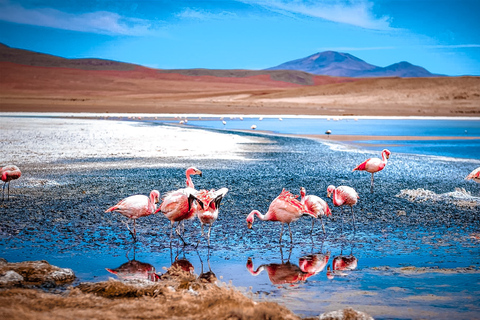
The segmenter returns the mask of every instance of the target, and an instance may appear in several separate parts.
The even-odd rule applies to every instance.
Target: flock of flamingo
[[[184,232],[184,221],[197,217],[201,224],[201,234],[206,237],[210,246],[210,234],[213,223],[217,220],[220,206],[222,200],[228,192],[227,188],[205,190],[195,190],[191,175],[202,176],[202,172],[193,166],[186,170],[186,187],[166,193],[160,206],[156,207],[160,200],[160,194],[158,190],[151,190],[149,197],[142,195],[135,195],[125,198],[104,212],[117,212],[133,221],[133,230],[125,223],[134,240],[136,240],[136,219],[160,212],[171,222],[171,229],[170,236],[172,239],[175,222],[177,224],[175,230],[180,239],[186,244],[182,236]],[[253,225],[255,216],[262,221],[277,221],[282,223],[279,243],[282,239],[284,224],[288,225],[291,243],[294,243],[290,227],[290,223],[297,221],[303,215],[312,216],[312,232],[316,218],[320,218],[324,234],[326,234],[322,216],[331,216],[331,211],[326,201],[316,195],[306,195],[305,187],[300,187],[300,201],[297,196],[284,189],[271,203],[267,212],[263,215],[257,210],[252,210],[246,218],[247,226],[250,230]],[[330,185],[327,189],[327,196],[332,198],[333,205],[339,207],[350,206],[352,214],[353,226],[355,231],[355,217],[353,209],[359,198],[357,192],[349,186],[336,186]],[[373,192],[374,184],[374,174],[384,169],[391,154],[390,150],[384,149],[381,153],[383,159],[371,158],[356,166],[353,171],[365,171],[371,173],[371,187],[369,191]],[[8,184],[8,200],[10,196],[10,181],[21,177],[21,171],[16,165],[8,165],[0,168],[1,179],[4,183],[3,187],[2,200],[4,200],[5,188]],[[471,172],[465,179],[480,183],[480,167]],[[204,224],[209,226],[208,233],[204,233]]]

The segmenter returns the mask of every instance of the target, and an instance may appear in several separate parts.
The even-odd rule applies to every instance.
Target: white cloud
[[[432,48],[437,49],[435,48],[442,49],[447,49],[454,48],[452,49],[463,48],[480,48],[480,44],[462,44],[458,45],[435,45],[427,46],[427,48]]]
[[[217,19],[226,19],[232,18],[237,16],[233,12],[223,11],[218,13],[214,13],[209,11],[198,9],[188,8],[186,8],[175,16],[184,19],[208,20]]]
[[[324,51],[328,50],[342,52],[358,51],[383,50],[390,50],[397,49],[397,47],[393,46],[385,46],[383,47],[334,47],[320,48],[319,51]]]
[[[373,2],[368,0],[332,0],[324,1],[302,0],[286,1],[288,0],[239,0],[245,3],[259,5],[269,10],[288,15],[301,15],[310,17],[319,18],[334,22],[352,25],[368,29],[381,30],[385,30],[390,29],[389,17],[383,16],[377,18],[373,12]]]
[[[0,20],[14,23],[31,25],[83,32],[106,34],[130,35],[135,36],[148,34],[152,32],[152,27],[149,21],[135,18],[123,17],[116,13],[105,11],[100,11],[81,14],[73,14],[64,12],[50,8],[25,8],[19,5],[11,3],[7,1],[0,1]]]

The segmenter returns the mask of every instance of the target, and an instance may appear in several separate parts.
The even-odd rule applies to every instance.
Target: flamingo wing
[[[116,211],[129,218],[135,219],[142,216],[150,214],[148,209],[148,205],[149,197],[142,195],[135,195],[126,198],[122,200],[114,206],[109,208],[104,212]]]
[[[480,179],[480,167],[474,170],[469,174],[467,176],[465,179],[467,180],[474,179],[472,180]]]
[[[269,208],[269,211],[272,211],[279,215],[283,216],[286,223],[289,219],[290,222],[298,219],[302,214],[306,214],[311,216],[315,218],[317,217],[315,213],[309,210],[306,206],[296,199],[298,196],[292,195],[289,191],[283,190],[281,194],[272,202]]]
[[[323,215],[327,216],[331,215],[331,213],[330,209],[325,201],[319,197],[314,195],[310,195],[305,198],[305,204],[309,211],[313,213],[318,217],[319,215]]]
[[[167,193],[164,198],[162,204],[157,211],[161,211],[169,220],[174,221],[179,221],[186,218],[184,217],[189,214],[195,207],[193,203],[194,197],[191,191],[188,187],[183,189],[181,189]]]
[[[352,171],[352,172],[357,170],[361,171],[365,171],[366,169],[367,163],[372,159],[370,158],[366,160],[360,164],[355,167]]]

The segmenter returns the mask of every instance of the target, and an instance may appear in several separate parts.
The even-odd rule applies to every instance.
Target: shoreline
[[[451,116],[416,116],[411,115],[393,116],[367,116],[369,115],[355,116],[350,115],[346,116],[318,115],[286,114],[263,114],[221,113],[171,113],[131,113],[87,112],[39,112],[0,112],[0,117],[68,117],[80,118],[87,117],[107,117],[111,118],[118,117],[150,117],[173,118],[177,117],[190,118],[218,118],[222,117],[231,118],[229,117],[237,118],[241,117],[250,118],[254,117],[271,118],[290,118],[321,119],[325,118],[334,121],[345,119],[371,119],[414,120],[476,120],[480,121],[480,116],[463,117]]]

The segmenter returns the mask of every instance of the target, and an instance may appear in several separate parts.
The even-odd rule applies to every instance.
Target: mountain
[[[89,58],[91,59],[69,59],[52,55],[21,49],[10,47],[4,44],[0,43],[0,62],[9,62],[22,65],[41,67],[57,67],[87,70],[133,70],[137,65],[109,60]]]
[[[342,82],[347,81],[352,81],[351,79],[335,78],[315,75],[310,73],[294,70],[234,70],[196,69],[178,69],[174,70],[158,69],[153,69],[134,64],[110,60],[93,58],[71,59],[61,57],[27,50],[10,47],[0,42],[0,63],[11,63],[19,65],[35,67],[64,68],[91,71],[137,71],[142,70],[149,73],[153,72],[165,74],[172,74],[183,75],[189,77],[199,77],[206,81],[208,77],[214,77],[221,81],[229,81],[236,78],[239,82],[249,82],[259,84],[259,77],[268,81],[268,86],[287,85],[310,85]],[[226,80],[220,80],[220,78],[229,78]]]
[[[433,74],[421,67],[413,65],[408,62],[404,61],[385,67],[381,67],[370,64],[348,53],[341,53],[333,51],[324,51],[326,52],[317,53],[304,58],[290,61],[265,70],[295,70],[302,71],[318,75],[325,75],[341,77],[434,77],[439,75]]]

